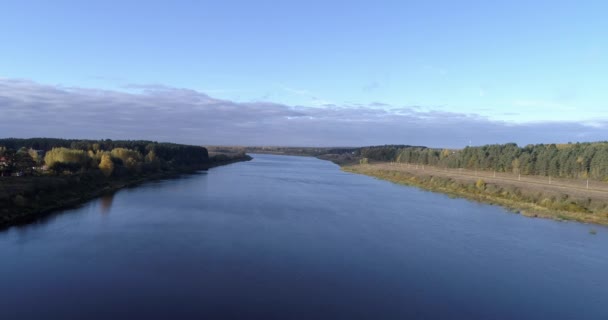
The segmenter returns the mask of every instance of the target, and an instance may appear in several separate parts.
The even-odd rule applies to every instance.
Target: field
[[[373,163],[343,167],[345,171],[364,174],[399,183],[410,185],[485,202],[502,205],[527,216],[540,217],[546,217],[561,220],[573,220],[584,222],[603,224],[608,224],[608,184],[603,182],[584,179],[558,179],[542,176],[520,176],[515,174],[461,169],[454,169],[399,163]]]

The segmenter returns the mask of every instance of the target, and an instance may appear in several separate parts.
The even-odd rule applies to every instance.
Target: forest
[[[588,143],[547,144],[537,144],[520,147],[516,143],[496,144],[458,149],[442,149],[417,146],[395,145],[378,146],[361,148],[358,152],[361,157],[374,161],[391,161],[405,163],[428,165],[451,168],[462,168],[482,170],[494,170],[498,172],[511,172],[516,174],[548,176],[570,178],[586,178],[604,181],[608,181],[608,142],[590,142]]]
[[[207,150],[204,147],[147,141],[80,140],[44,138],[18,139],[0,139],[0,175],[7,175],[13,174],[24,175],[39,174],[43,171],[47,174],[60,174],[99,170],[107,177],[112,176],[123,176],[138,173],[153,172],[175,168],[200,165],[210,162]]]
[[[148,141],[76,140],[45,138],[19,139],[0,139],[0,228],[18,223],[31,221],[54,210],[74,206],[101,195],[114,192],[119,189],[152,180],[169,178],[239,161],[248,161],[252,158],[241,152],[228,154],[216,153],[211,157],[205,147]]]

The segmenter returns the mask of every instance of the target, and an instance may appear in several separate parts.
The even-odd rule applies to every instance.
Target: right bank
[[[460,179],[437,172],[414,172],[388,168],[386,166],[370,164],[342,165],[342,171],[366,175],[404,185],[412,186],[431,191],[444,193],[451,196],[465,198],[485,203],[503,206],[513,212],[529,217],[548,218],[563,221],[573,221],[604,225],[608,225],[608,203],[603,197],[571,192],[565,189],[558,192],[543,189],[542,187],[514,185],[495,181],[487,182],[483,178],[479,178],[474,181]]]

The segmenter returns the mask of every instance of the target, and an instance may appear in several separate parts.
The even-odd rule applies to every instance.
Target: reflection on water
[[[340,171],[334,164],[312,158],[255,155],[255,160],[213,169],[206,173],[148,183],[115,193],[28,225],[0,232],[0,319],[431,319],[608,319],[605,299],[608,295],[608,253],[608,228],[596,226],[597,234],[589,235],[589,225],[524,218],[494,206],[483,205]]]
[[[105,194],[99,199],[99,203],[100,213],[103,215],[110,213],[114,199],[114,193],[107,193],[109,194]]]

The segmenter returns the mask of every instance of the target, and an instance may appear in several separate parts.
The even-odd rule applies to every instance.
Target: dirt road
[[[377,169],[405,172],[416,175],[431,175],[451,178],[457,181],[474,182],[482,178],[486,183],[504,186],[513,186],[528,191],[559,195],[566,194],[572,198],[583,199],[589,198],[608,201],[608,183],[583,179],[569,179],[540,176],[521,175],[509,173],[504,173],[489,171],[479,171],[467,169],[443,168],[411,164],[395,163],[376,163],[368,165]]]

